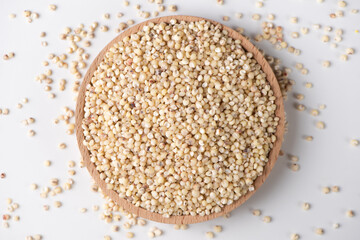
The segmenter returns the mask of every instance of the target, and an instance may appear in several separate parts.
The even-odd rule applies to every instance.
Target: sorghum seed
[[[324,187],[323,186],[322,191],[324,194],[329,194],[331,190],[330,189],[329,187]]]
[[[59,149],[64,149],[68,146],[64,143],[61,143],[58,145]]]
[[[316,109],[312,109],[310,113],[312,116],[318,116],[319,115],[319,111]]]
[[[275,15],[273,14],[269,14],[267,17],[267,19],[271,21],[275,19]]]
[[[353,48],[346,48],[345,52],[346,50],[346,54],[351,55],[355,53],[353,52],[355,52]]]
[[[334,192],[339,192],[340,189],[339,186],[332,186],[331,191]]]
[[[295,94],[295,98],[298,100],[303,100],[304,99],[304,95],[302,94]]]
[[[316,127],[319,129],[324,129],[325,127],[325,123],[321,121],[319,121],[316,123]]]
[[[253,215],[256,216],[260,216],[261,215],[261,211],[258,209],[254,209],[252,212]]]
[[[53,4],[50,4],[49,6],[49,10],[54,11],[57,9],[57,6]]]
[[[359,145],[359,141],[356,139],[352,139],[351,141],[350,139],[350,144],[353,146],[358,146]]]
[[[348,60],[348,56],[344,54],[343,53],[340,57],[341,60],[343,61],[347,61]]]
[[[341,7],[346,7],[347,5],[348,4],[344,1],[338,1],[338,6]]]
[[[329,42],[330,38],[328,35],[323,35],[321,39],[321,41],[325,43],[328,42]]]
[[[268,223],[269,223],[273,220],[272,219],[270,216],[266,216],[263,218],[263,222]]]
[[[316,228],[315,231],[315,233],[319,235],[323,235],[324,233],[324,229],[320,228]]]
[[[299,240],[300,238],[299,234],[293,233],[292,235],[291,233],[290,239],[293,240]]]
[[[305,140],[308,141],[313,141],[313,137],[311,136],[305,136]]]
[[[218,225],[214,226],[213,230],[214,228],[214,232],[218,233],[221,232],[222,232],[222,226]]]
[[[176,12],[177,10],[177,6],[175,5],[169,5],[168,10],[171,12]]]
[[[30,185],[30,189],[32,190],[36,190],[38,187],[38,185],[33,183],[33,184]]]
[[[309,30],[309,28],[305,27],[301,27],[301,29],[300,29],[302,34],[308,34]]]
[[[346,216],[349,217],[354,217],[355,215],[354,211],[350,210],[346,211]]]
[[[104,25],[100,27],[100,29],[102,32],[106,32],[110,29],[106,26]]]
[[[302,204],[302,209],[305,210],[309,210],[311,206],[310,205],[309,203],[305,202],[303,203]]]
[[[306,109],[305,105],[301,104],[297,104],[296,107],[296,108],[298,111],[302,111],[306,110]]]
[[[299,164],[295,163],[293,163],[290,165],[290,169],[295,172],[299,170],[300,167]]]
[[[291,35],[292,38],[298,38],[299,37],[299,33],[297,32],[292,32]]]
[[[223,18],[223,21],[229,21],[230,18],[227,16],[223,16],[222,20]]]
[[[51,161],[50,160],[46,160],[45,162],[44,160],[44,166],[49,167],[51,165]]]
[[[59,201],[55,201],[54,204],[54,205],[56,208],[60,208],[62,205],[63,204]]]
[[[261,19],[261,15],[257,14],[253,14],[252,17],[252,19],[257,21]]]
[[[161,232],[163,231],[157,228],[154,230],[155,236],[157,236],[157,237],[162,235],[163,232]]]
[[[298,23],[298,18],[296,17],[291,17],[290,20],[291,23]]]
[[[42,235],[38,234],[35,234],[34,236],[34,240],[42,240]]]
[[[312,88],[313,86],[313,84],[309,82],[307,82],[306,84],[305,82],[305,87],[308,88]]]
[[[36,134],[34,130],[29,130],[28,132],[28,136],[32,137],[33,136]]]
[[[333,226],[334,229],[336,229],[340,227],[340,224],[338,223],[334,223]]]
[[[186,224],[181,224],[180,227],[181,230],[185,230],[188,229],[188,225]]]
[[[210,239],[214,238],[214,233],[212,232],[206,232],[206,238]]]
[[[126,235],[127,238],[133,238],[134,237],[134,233],[132,232],[127,232]]]
[[[326,68],[330,67],[331,64],[330,61],[323,61],[322,64],[322,66]]]

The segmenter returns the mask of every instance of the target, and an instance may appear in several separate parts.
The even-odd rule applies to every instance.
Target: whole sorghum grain
[[[149,24],[137,33],[124,38],[109,49],[87,86],[85,101],[85,113],[82,126],[85,138],[84,145],[91,151],[91,159],[100,173],[100,178],[107,183],[107,188],[118,192],[120,197],[127,199],[135,205],[166,216],[175,215],[206,215],[216,212],[220,212],[222,207],[232,203],[248,192],[254,190],[253,182],[261,174],[268,159],[267,155],[276,139],[274,134],[279,120],[275,115],[275,97],[264,73],[252,54],[243,49],[239,40],[235,40],[228,36],[228,32],[206,21],[192,22],[179,22],[173,19],[169,23]]]

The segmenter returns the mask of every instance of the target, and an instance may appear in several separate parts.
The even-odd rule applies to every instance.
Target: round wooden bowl
[[[278,157],[283,138],[285,119],[283,100],[280,88],[272,69],[264,57],[254,45],[243,36],[234,30],[217,22],[199,17],[177,15],[179,16],[171,16],[161,17],[149,20],[136,25],[126,30],[116,37],[107,45],[101,51],[90,66],[81,85],[77,101],[76,112],[76,132],[78,144],[85,164],[92,177],[102,190],[104,194],[108,196],[115,202],[129,212],[141,217],[158,222],[172,224],[189,224],[201,222],[216,218],[230,212],[242,204],[254,194],[265,181],[272,169]],[[161,215],[136,206],[124,199],[120,198],[118,194],[113,190],[107,190],[105,181],[101,180],[99,172],[95,169],[95,165],[90,160],[90,154],[88,150],[83,144],[84,137],[83,133],[82,124],[84,113],[85,94],[86,88],[99,64],[102,60],[105,54],[111,46],[125,37],[139,31],[146,25],[150,23],[170,22],[171,19],[187,21],[195,21],[206,20],[216,25],[220,24],[223,28],[229,32],[229,36],[235,39],[240,39],[244,49],[254,54],[254,57],[261,66],[263,71],[266,73],[268,82],[269,82],[276,98],[275,102],[277,106],[276,115],[280,118],[275,135],[277,139],[272,149],[269,154],[269,160],[264,169],[263,174],[254,181],[255,190],[247,193],[232,204],[224,207],[221,212],[203,216],[173,216],[166,218]]]

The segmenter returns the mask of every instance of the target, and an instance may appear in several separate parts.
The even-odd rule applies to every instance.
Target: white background
[[[261,31],[261,21],[250,20],[253,13],[262,14],[264,21],[268,13],[274,13],[276,17],[275,23],[284,26],[287,42],[303,51],[299,57],[284,51],[277,51],[268,43],[257,44],[268,53],[280,57],[285,66],[294,67],[296,62],[302,62],[310,73],[305,76],[294,70],[290,77],[297,82],[285,105],[290,127],[283,145],[283,152],[299,156],[300,172],[292,172],[288,166],[290,161],[286,156],[280,157],[267,181],[250,200],[234,211],[229,219],[220,218],[208,222],[192,225],[185,231],[175,231],[171,225],[149,222],[146,227],[133,227],[136,239],[147,239],[146,233],[151,226],[156,226],[165,232],[159,239],[205,239],[205,232],[212,231],[213,225],[223,225],[224,232],[215,235],[217,239],[244,239],[249,240],[272,239],[290,239],[290,233],[299,233],[302,239],[360,239],[360,155],[360,147],[351,147],[349,141],[353,138],[360,139],[359,109],[360,95],[360,35],[353,31],[360,28],[360,14],[349,13],[351,8],[360,8],[360,1],[348,0],[348,7],[344,8],[345,17],[331,20],[328,15],[338,9],[336,0],[326,0],[322,5],[313,0],[269,0],[264,2],[264,8],[255,8],[255,1],[248,0],[236,1],[227,0],[224,6],[217,5],[215,0],[182,0],[176,2],[179,10],[176,14],[196,15],[220,21],[225,14],[231,18],[227,25],[244,27],[246,35],[253,36]],[[41,64],[51,52],[58,54],[63,53],[68,43],[60,40],[58,36],[64,27],[77,27],[81,22],[87,26],[96,20],[111,27],[108,33],[98,31],[89,52],[92,60],[105,44],[116,36],[115,29],[119,22],[129,19],[140,21],[133,6],[140,2],[144,10],[151,11],[156,10],[156,5],[143,0],[131,1],[130,7],[124,7],[121,0],[104,0],[100,1],[80,0],[51,1],[47,0],[0,0],[0,55],[13,51],[17,55],[9,61],[0,60],[0,108],[9,107],[9,116],[0,115],[0,172],[5,172],[8,176],[0,181],[0,215],[6,213],[6,198],[10,197],[21,206],[13,215],[20,215],[20,222],[10,221],[10,229],[0,228],[0,240],[25,239],[26,235],[42,234],[46,240],[80,239],[97,240],[108,234],[115,239],[124,239],[126,230],[122,229],[117,233],[111,233],[110,225],[99,219],[99,213],[92,212],[91,205],[104,203],[101,196],[90,191],[91,181],[89,173],[77,164],[74,189],[47,199],[40,198],[39,191],[33,192],[28,188],[32,182],[45,187],[51,178],[58,177],[62,183],[68,178],[66,162],[74,159],[78,164],[80,156],[74,136],[65,135],[65,124],[53,125],[52,120],[62,113],[63,106],[75,107],[71,90],[72,79],[70,74],[53,66],[55,99],[49,99],[42,85],[34,81],[34,77],[46,69]],[[326,25],[344,29],[343,41],[334,49],[320,41]],[[303,102],[308,109],[303,112],[296,111],[293,106],[296,101],[292,93],[302,93],[306,96]],[[25,8],[40,13],[40,18],[29,24],[21,14]],[[254,217],[250,211],[257,207],[274,219],[271,223],[262,223],[262,217]],[[352,47],[357,51],[346,63],[338,59],[346,47]],[[301,26],[310,27],[310,33],[294,40],[289,36],[292,31],[300,31]],[[340,193],[322,194],[321,187],[339,185],[341,189]],[[322,103],[328,107],[317,117],[309,115],[309,109],[316,108]],[[58,85],[59,78],[66,78],[68,82],[66,92],[59,92]],[[37,121],[34,125],[25,127],[19,121],[33,116]],[[317,120],[326,122],[326,130],[320,130],[314,126]],[[328,70],[321,67],[321,60],[330,60],[333,64]],[[15,105],[27,96],[30,101],[18,110]],[[319,226],[325,229],[325,236],[317,236],[313,230]],[[305,211],[300,207],[303,200],[311,203],[311,210]],[[355,218],[347,218],[345,211],[352,208],[356,213]],[[57,209],[52,206],[55,200],[63,201],[63,207]],[[54,12],[47,10],[50,3],[58,5],[58,10]],[[28,129],[34,129],[38,135],[32,138],[27,136]],[[314,142],[308,142],[303,139],[304,134],[314,136]],[[59,150],[57,145],[64,141],[69,147],[65,150]],[[299,17],[299,24],[290,23],[289,18],[295,16]],[[43,162],[49,159],[54,164],[48,168],[44,167]],[[306,81],[314,83],[313,89],[307,89],[304,85]],[[243,19],[235,19],[235,12],[243,12]],[[101,17],[105,13],[111,13],[111,20],[105,20]],[[320,30],[312,30],[312,24],[319,24],[323,26]],[[126,15],[120,20],[116,18],[116,12],[122,12]],[[42,204],[52,205],[48,212],[43,211]],[[43,30],[48,34],[44,40],[38,37]],[[9,13],[17,13],[17,19],[8,19]],[[84,214],[78,212],[83,206],[90,210]],[[41,40],[48,41],[49,47],[41,47]],[[331,228],[334,222],[340,223],[340,229]],[[176,1],[165,0],[166,6]],[[165,11],[160,16],[171,14]],[[328,35],[333,39],[334,31]]]

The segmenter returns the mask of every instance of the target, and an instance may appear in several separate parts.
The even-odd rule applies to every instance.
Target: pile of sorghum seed
[[[235,40],[219,25],[214,25],[207,21],[181,22],[172,19],[169,23],[149,24],[140,31],[122,39],[111,47],[98,67],[87,87],[83,120],[84,144],[91,152],[91,161],[95,164],[100,176],[107,184],[107,188],[118,192],[119,196],[126,199],[135,205],[168,217],[172,215],[207,215],[219,211],[226,205],[231,204],[249,191],[254,191],[254,180],[262,174],[264,167],[268,160],[268,154],[276,140],[275,133],[279,119],[275,114],[275,97],[265,74],[251,53],[247,52],[242,48],[240,40]]]

